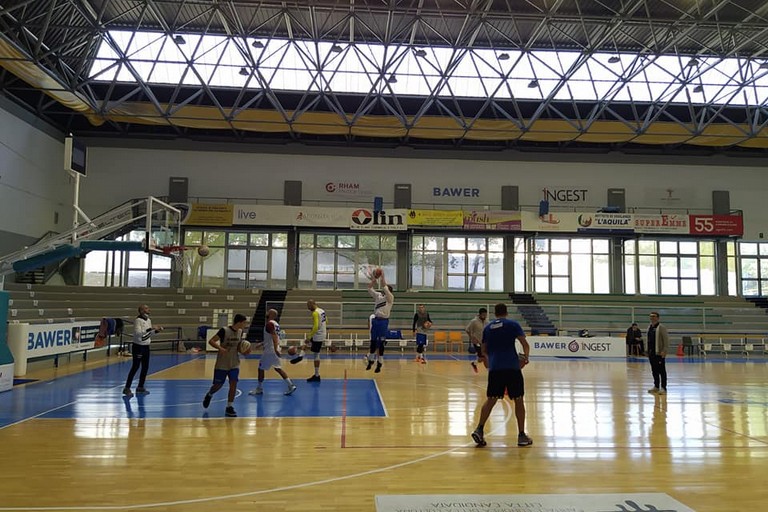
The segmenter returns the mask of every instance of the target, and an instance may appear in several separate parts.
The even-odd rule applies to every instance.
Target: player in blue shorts
[[[483,355],[486,359],[489,371],[486,400],[482,407],[478,425],[471,435],[476,444],[481,447],[487,445],[484,436],[484,427],[496,402],[504,397],[505,391],[514,402],[519,434],[517,441],[518,446],[528,446],[534,443],[525,432],[524,380],[522,370],[529,362],[530,347],[520,324],[507,318],[508,313],[506,304],[500,303],[495,306],[495,319],[484,328],[481,347]],[[524,354],[518,355],[515,340],[520,340]]]
[[[383,357],[386,339],[389,329],[389,318],[394,301],[394,297],[392,293],[392,287],[387,284],[383,272],[379,271],[378,276],[375,271],[371,276],[371,280],[368,286],[369,295],[374,299],[374,317],[371,321],[371,335],[370,348],[367,360],[366,370],[370,370],[376,360],[376,366],[375,373],[380,373],[383,363]],[[374,289],[377,280],[380,280],[382,287],[380,292]],[[378,351],[378,357],[375,356]]]
[[[203,407],[207,409],[210,404],[213,394],[223,387],[225,381],[229,379],[229,390],[225,415],[229,417],[237,417],[233,405],[236,394],[239,377],[239,367],[240,363],[239,352],[239,346],[242,339],[243,330],[247,324],[247,318],[241,314],[235,314],[232,325],[221,329],[209,340],[208,344],[218,350],[215,366],[212,386],[204,398]]]

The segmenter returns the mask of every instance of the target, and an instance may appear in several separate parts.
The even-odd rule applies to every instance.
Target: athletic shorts
[[[227,378],[232,382],[235,382],[239,380],[239,368],[228,369],[230,370],[218,369],[214,369],[213,384],[224,384]]]
[[[487,390],[487,397],[492,398],[503,398],[506,390],[509,397],[513,399],[524,396],[524,381],[522,371],[518,369],[506,369],[502,370],[495,370],[489,371]]]
[[[313,353],[318,353],[322,350],[323,342],[321,341],[311,341],[311,346],[310,351]]]
[[[278,369],[282,368],[280,359],[276,353],[270,351],[262,354],[260,359],[259,366],[260,370],[266,371],[272,368]]]
[[[427,334],[423,333],[417,333],[416,336],[416,341],[417,345],[423,345],[427,346],[428,342]]]
[[[389,324],[389,319],[381,318],[376,318],[372,319],[371,336],[371,341],[376,343],[383,347],[383,345],[386,340],[389,330],[388,328]]]

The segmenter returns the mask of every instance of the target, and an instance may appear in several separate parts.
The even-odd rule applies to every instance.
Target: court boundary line
[[[209,503],[247,497],[264,495],[279,492],[289,491],[344,481],[367,476],[382,473],[434,459],[472,446],[475,442],[471,441],[460,446],[399,463],[347,475],[268,489],[201,498],[163,502],[148,503],[129,505],[108,505],[37,507],[0,507],[1,512],[32,512],[91,510],[135,510],[177,506],[204,503]],[[501,428],[509,422],[513,415],[511,406],[504,401],[505,416],[503,421],[490,432],[492,433]]]
[[[345,368],[344,372],[344,376],[342,398],[342,407],[341,430],[341,447],[342,449],[346,448],[346,434],[347,412],[347,369]]]

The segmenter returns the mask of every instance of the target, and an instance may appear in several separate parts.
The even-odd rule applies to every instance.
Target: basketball
[[[251,351],[251,344],[248,340],[244,340],[240,342],[238,349],[239,352],[244,355],[249,354]]]
[[[197,251],[199,255],[199,256],[204,257],[208,256],[210,253],[210,248],[206,245],[202,245],[198,247]]]
[[[377,279],[380,278],[383,274],[383,272],[381,268],[377,268],[372,272],[372,276]]]
[[[297,350],[295,346],[290,346],[287,351],[288,355],[293,356],[297,354]]]
[[[430,329],[432,326],[432,322],[430,321],[426,321],[425,323],[424,321],[423,327],[426,329]]]

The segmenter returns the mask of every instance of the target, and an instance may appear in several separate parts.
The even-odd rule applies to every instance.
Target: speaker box
[[[507,185],[501,187],[501,210],[520,210],[519,201],[519,187]]]
[[[730,214],[730,198],[729,191],[712,191],[712,213],[715,215],[726,215]]]
[[[284,205],[293,206],[302,206],[302,181],[286,180],[284,183]]]
[[[613,212],[618,213],[626,213],[626,192],[624,188],[608,188],[607,191],[607,205]]]
[[[399,209],[411,209],[411,184],[395,184],[394,189],[394,208]]]
[[[188,193],[189,179],[185,177],[169,177],[168,197],[168,201],[170,204],[179,203],[188,203]]]

